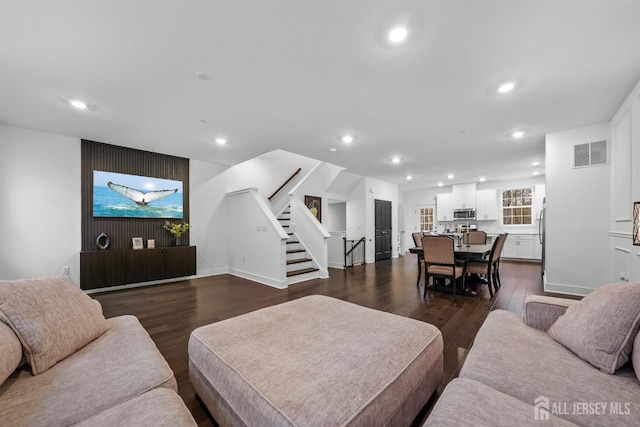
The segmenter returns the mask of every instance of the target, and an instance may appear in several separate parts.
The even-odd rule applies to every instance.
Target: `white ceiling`
[[[232,165],[278,148],[347,167],[348,171],[396,183],[404,190],[435,186],[437,182],[456,183],[476,181],[482,175],[489,181],[532,176],[532,161],[544,161],[544,134],[610,119],[640,77],[640,0],[537,0],[357,1],[353,0],[115,1],[0,1],[0,123],[218,163]],[[389,46],[384,40],[384,31],[397,22],[409,24],[410,38],[403,46]],[[76,111],[66,102],[77,97],[92,105],[89,111]],[[497,94],[498,85],[509,80],[517,82],[517,88],[507,95]],[[338,141],[343,132],[352,132],[356,140],[348,147]],[[220,148],[212,139],[227,136],[230,144]],[[522,129],[527,135],[516,141],[509,134]],[[197,71],[212,75],[211,81],[196,78]],[[401,158],[400,164],[391,164],[393,155]],[[413,184],[404,178],[413,175]]]

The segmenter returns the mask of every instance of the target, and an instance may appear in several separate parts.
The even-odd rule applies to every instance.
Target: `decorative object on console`
[[[172,223],[166,220],[163,228],[168,231],[171,235],[175,237],[175,246],[181,246],[181,237],[185,232],[189,230],[191,224],[185,223]]]
[[[155,248],[155,240],[153,239],[148,239],[147,246],[147,248],[151,249]]]
[[[313,215],[320,222],[322,222],[321,211],[321,197],[305,195],[305,204],[309,209]]]
[[[132,238],[132,246],[134,250],[144,249],[143,248],[143,242],[142,238],[138,237],[134,238]]]
[[[97,236],[96,241],[96,245],[98,249],[103,250],[107,249],[110,245],[110,239],[108,235],[103,232],[102,232]]]

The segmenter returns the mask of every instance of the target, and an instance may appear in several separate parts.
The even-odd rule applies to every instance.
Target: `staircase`
[[[288,207],[277,217],[280,224],[288,234],[289,238],[286,242],[286,273],[288,285],[320,277],[319,276],[319,270],[312,259],[308,257],[307,252],[304,246],[290,229],[290,211]]]

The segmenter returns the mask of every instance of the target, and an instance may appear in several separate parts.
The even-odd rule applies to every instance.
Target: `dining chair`
[[[421,232],[414,232],[413,231],[412,236],[416,248],[422,248],[422,239],[423,233]],[[416,284],[416,285],[419,289],[420,276],[420,272],[422,263],[424,260],[424,255],[422,255],[418,254],[418,265],[419,271],[418,278]]]
[[[483,231],[471,231],[463,234],[463,244],[486,244],[487,233]]]
[[[491,298],[493,297],[493,287],[497,293],[498,288],[497,279],[497,271],[498,265],[497,260],[499,256],[501,245],[504,240],[504,235],[500,234],[494,241],[490,252],[488,258],[483,259],[479,258],[474,258],[468,259],[466,267],[466,274],[476,274],[485,277],[486,279]]]
[[[459,278],[462,278],[462,289],[464,290],[465,286],[466,266],[466,260],[456,262],[454,251],[454,240],[448,236],[439,235],[433,236],[429,235],[422,238],[422,243],[424,255],[425,273],[424,298],[426,298],[427,289],[429,277],[433,277],[434,281],[439,278],[450,280],[453,292],[453,300],[455,303],[456,297],[456,283]]]
[[[496,289],[501,287],[501,283],[499,271],[500,261],[503,249],[509,233],[503,233],[501,239],[499,239],[498,247],[496,249],[496,256],[494,262],[494,266],[493,268],[495,276],[494,282],[494,286],[497,286]]]
[[[423,233],[421,232],[413,232],[412,235],[413,240],[415,245],[415,247],[422,247],[422,239]]]

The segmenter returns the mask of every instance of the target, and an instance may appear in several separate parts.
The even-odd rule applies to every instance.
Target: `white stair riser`
[[[313,272],[307,273],[299,275],[287,277],[287,284],[289,285],[313,279],[319,278],[319,271],[315,271]]]
[[[314,267],[312,261],[307,261],[305,262],[298,263],[292,264],[287,264],[286,269],[287,272],[309,268]]]
[[[307,258],[307,256],[306,252],[295,252],[297,253],[292,253],[286,254],[286,259],[287,261],[292,260],[304,258]],[[294,249],[292,248],[286,248],[289,249]]]

